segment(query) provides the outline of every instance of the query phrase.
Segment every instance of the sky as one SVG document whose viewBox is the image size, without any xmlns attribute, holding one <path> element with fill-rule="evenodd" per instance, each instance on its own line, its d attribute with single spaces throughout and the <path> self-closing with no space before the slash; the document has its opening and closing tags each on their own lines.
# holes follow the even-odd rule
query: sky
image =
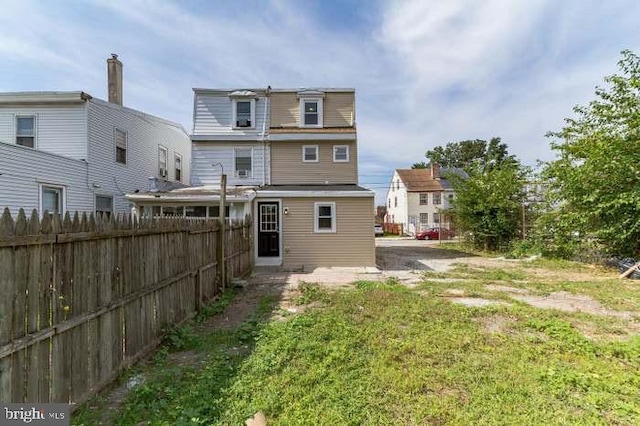
<svg viewBox="0 0 640 426">
<path fill-rule="evenodd" d="M 355 87 L 360 185 L 376 190 L 378 205 L 383 203 L 394 168 L 410 168 L 414 162 L 424 161 L 426 151 L 453 141 L 499 137 L 525 165 L 554 159 L 546 132 L 560 130 L 575 105 L 584 105 L 594 98 L 595 86 L 605 86 L 603 78 L 616 72 L 623 48 L 640 54 L 640 0 L 623 0 L 210 0 L 157 1 L 145 0 L 0 0 L 0 91 L 82 91 L 106 100 L 106 59 L 116 52 L 124 65 L 124 105 L 180 123 L 190 134 L 193 124 L 193 88 L 243 88 L 271 86 L 275 88 Z"/>
</svg>

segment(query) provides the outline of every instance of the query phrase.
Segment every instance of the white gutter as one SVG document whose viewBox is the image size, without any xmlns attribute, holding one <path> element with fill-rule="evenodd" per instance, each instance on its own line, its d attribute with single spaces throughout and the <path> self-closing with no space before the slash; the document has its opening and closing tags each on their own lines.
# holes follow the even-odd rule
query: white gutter
<svg viewBox="0 0 640 426">
<path fill-rule="evenodd" d="M 266 166 L 266 124 L 270 98 L 270 85 L 265 92 L 265 101 L 263 123 L 262 135 L 263 159 L 263 177 L 262 181 L 263 185 L 270 184 L 265 180 L 267 179 Z"/>
<path fill-rule="evenodd" d="M 366 198 L 375 197 L 375 192 L 370 190 L 364 191 L 334 191 L 328 190 L 324 191 L 320 190 L 294 191 L 278 190 L 257 190 L 257 194 L 258 198 L 283 197 L 315 197 L 350 198 L 354 197 L 361 198 Z"/>
</svg>

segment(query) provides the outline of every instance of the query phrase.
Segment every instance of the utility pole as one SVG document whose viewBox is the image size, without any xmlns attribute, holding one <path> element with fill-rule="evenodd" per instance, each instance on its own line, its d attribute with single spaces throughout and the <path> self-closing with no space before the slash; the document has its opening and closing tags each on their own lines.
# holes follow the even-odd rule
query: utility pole
<svg viewBox="0 0 640 426">
<path fill-rule="evenodd" d="M 223 290 L 226 289 L 227 280 L 226 273 L 225 244 L 226 246 L 226 219 L 225 215 L 226 205 L 226 191 L 227 177 L 223 170 L 221 175 L 220 188 L 219 216 L 220 222 L 219 235 L 220 233 L 219 243 L 220 241 L 219 250 L 220 256 L 219 265 L 220 277 Z"/>
</svg>

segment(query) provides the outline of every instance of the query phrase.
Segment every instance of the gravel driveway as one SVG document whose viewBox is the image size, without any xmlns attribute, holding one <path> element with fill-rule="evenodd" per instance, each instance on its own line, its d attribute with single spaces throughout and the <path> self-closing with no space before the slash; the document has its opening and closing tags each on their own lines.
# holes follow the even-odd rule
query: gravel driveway
<svg viewBox="0 0 640 426">
<path fill-rule="evenodd" d="M 376 241 L 376 264 L 384 273 L 389 274 L 411 271 L 422 271 L 426 270 L 439 271 L 447 271 L 453 263 L 463 262 L 474 257 L 468 254 L 441 248 L 443 246 L 437 241 L 424 241 L 407 238 L 378 238 Z"/>
</svg>

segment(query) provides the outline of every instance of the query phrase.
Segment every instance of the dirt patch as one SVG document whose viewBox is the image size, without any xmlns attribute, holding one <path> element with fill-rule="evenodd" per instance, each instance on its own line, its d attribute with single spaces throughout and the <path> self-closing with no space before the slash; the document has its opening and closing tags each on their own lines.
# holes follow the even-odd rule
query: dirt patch
<svg viewBox="0 0 640 426">
<path fill-rule="evenodd" d="M 501 301 L 485 299 L 481 298 L 461 297 L 454 297 L 449 300 L 454 303 L 461 304 L 465 306 L 472 307 L 484 307 L 494 305 L 509 305 L 508 303 Z"/>
<path fill-rule="evenodd" d="M 509 317 L 498 315 L 493 315 L 480 318 L 478 320 L 483 327 L 484 331 L 491 334 L 510 334 L 512 331 L 512 325 L 516 323 L 515 319 Z"/>
<path fill-rule="evenodd" d="M 498 285 L 488 284 L 490 285 L 485 285 L 486 290 L 495 291 L 508 293 L 515 294 L 529 294 L 530 292 L 528 289 L 511 287 L 509 286 Z"/>
<path fill-rule="evenodd" d="M 447 289 L 443 292 L 448 296 L 457 297 L 462 297 L 466 294 L 464 290 L 458 289 Z"/>
<path fill-rule="evenodd" d="M 547 296 L 540 296 L 516 294 L 509 295 L 515 299 L 524 302 L 532 306 L 543 309 L 555 309 L 567 312 L 582 312 L 596 315 L 617 317 L 627 319 L 632 319 L 634 315 L 632 312 L 624 311 L 616 311 L 605 308 L 597 301 L 588 296 L 572 294 L 568 292 L 562 291 L 552 293 Z"/>
</svg>

